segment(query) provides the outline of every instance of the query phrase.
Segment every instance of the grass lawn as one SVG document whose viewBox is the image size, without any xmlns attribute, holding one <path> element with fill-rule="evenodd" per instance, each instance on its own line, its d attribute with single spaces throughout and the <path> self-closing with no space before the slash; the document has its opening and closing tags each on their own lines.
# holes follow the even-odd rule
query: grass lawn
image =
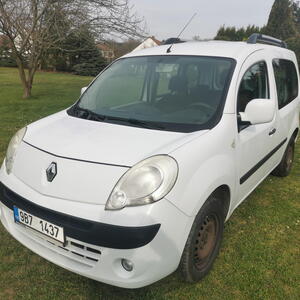
<svg viewBox="0 0 300 300">
<path fill-rule="evenodd" d="M 295 159 L 295 166 L 291 175 L 283 179 L 270 176 L 264 182 L 236 211 L 226 224 L 223 245 L 213 269 L 205 279 L 197 284 L 183 283 L 178 272 L 148 287 L 136 290 L 128 290 L 117 288 L 90 280 L 67 271 L 50 263 L 31 252 L 17 242 L 0 226 L 0 299 L 112 299 L 260 299 L 300 299 L 300 155 L 300 146 L 298 142 Z M 16 69 L 0 68 L 0 161 L 3 160 L 9 139 L 16 130 L 33 121 L 67 107 L 77 99 L 81 87 L 87 85 L 91 78 L 51 73 L 37 73 L 33 92 L 33 98 L 29 100 L 21 100 L 22 93 Z"/>
</svg>

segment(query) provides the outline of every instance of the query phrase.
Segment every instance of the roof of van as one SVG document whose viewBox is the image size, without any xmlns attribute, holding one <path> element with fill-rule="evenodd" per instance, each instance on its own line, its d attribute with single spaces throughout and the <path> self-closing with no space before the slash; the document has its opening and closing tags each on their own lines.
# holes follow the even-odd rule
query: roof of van
<svg viewBox="0 0 300 300">
<path fill-rule="evenodd" d="M 266 49 L 274 50 L 277 54 L 279 52 L 287 54 L 294 55 L 293 52 L 285 48 L 258 43 L 256 44 L 249 44 L 246 42 L 239 42 L 217 41 L 192 41 L 188 42 L 173 44 L 171 51 L 171 53 L 167 53 L 167 49 L 171 46 L 169 45 L 163 45 L 129 53 L 123 57 L 145 56 L 158 55 L 190 55 L 209 56 L 224 57 L 237 59 L 244 59 L 252 53 L 259 50 Z"/>
</svg>

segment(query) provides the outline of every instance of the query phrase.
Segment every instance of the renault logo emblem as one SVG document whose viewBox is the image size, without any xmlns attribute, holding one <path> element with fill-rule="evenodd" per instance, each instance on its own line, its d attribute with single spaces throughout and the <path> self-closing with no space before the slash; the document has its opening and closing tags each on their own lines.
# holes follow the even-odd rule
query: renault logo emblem
<svg viewBox="0 0 300 300">
<path fill-rule="evenodd" d="M 57 164 L 54 162 L 53 161 L 47 169 L 46 172 L 48 182 L 52 182 L 56 176 L 57 174 Z"/>
</svg>

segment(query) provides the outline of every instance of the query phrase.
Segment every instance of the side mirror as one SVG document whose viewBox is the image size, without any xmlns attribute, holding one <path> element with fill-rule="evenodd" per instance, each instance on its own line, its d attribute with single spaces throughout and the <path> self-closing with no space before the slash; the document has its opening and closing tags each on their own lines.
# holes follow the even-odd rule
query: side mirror
<svg viewBox="0 0 300 300">
<path fill-rule="evenodd" d="M 270 99 L 252 99 L 247 105 L 245 111 L 240 113 L 242 123 L 243 122 L 248 122 L 254 125 L 268 123 L 272 121 L 274 117 L 275 113 L 276 106 L 275 105 L 275 101 Z"/>
<path fill-rule="evenodd" d="M 81 95 L 86 91 L 87 87 L 83 87 L 82 89 L 81 87 Z"/>
</svg>

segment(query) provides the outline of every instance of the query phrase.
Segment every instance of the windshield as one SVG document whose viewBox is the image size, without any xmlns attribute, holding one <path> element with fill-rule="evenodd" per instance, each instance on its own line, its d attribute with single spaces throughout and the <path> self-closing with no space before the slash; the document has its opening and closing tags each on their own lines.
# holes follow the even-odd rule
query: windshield
<svg viewBox="0 0 300 300">
<path fill-rule="evenodd" d="M 116 123 L 126 125 L 181 132 L 189 132 L 202 129 L 210 129 L 218 122 L 221 116 L 229 84 L 235 64 L 233 59 L 226 58 L 191 56 L 149 56 L 147 57 L 136 57 L 120 59 L 114 63 L 98 77 L 82 96 L 78 103 L 68 112 L 75 116 L 99 121 Z"/>
</svg>

